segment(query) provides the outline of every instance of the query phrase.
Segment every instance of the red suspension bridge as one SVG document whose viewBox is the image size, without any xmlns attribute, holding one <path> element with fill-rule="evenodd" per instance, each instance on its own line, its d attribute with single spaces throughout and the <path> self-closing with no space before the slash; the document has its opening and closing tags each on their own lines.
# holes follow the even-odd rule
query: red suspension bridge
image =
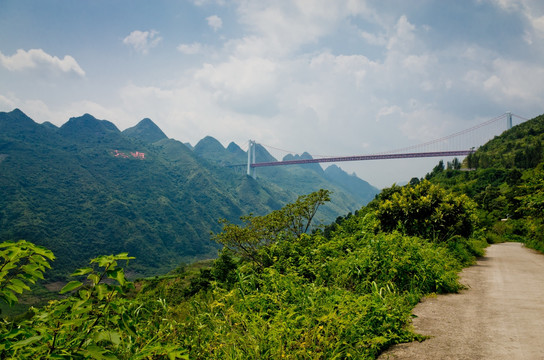
<svg viewBox="0 0 544 360">
<path fill-rule="evenodd" d="M 512 113 L 508 112 L 504 114 L 462 131 L 437 139 L 424 143 L 383 153 L 365 155 L 345 156 L 334 156 L 320 157 L 309 159 L 301 159 L 266 162 L 256 162 L 255 157 L 255 152 L 256 142 L 251 140 L 249 142 L 247 169 L 247 174 L 251 176 L 255 177 L 255 168 L 262 167 L 303 164 L 333 162 L 378 160 L 414 158 L 465 156 L 475 151 L 474 149 L 506 130 L 511 128 L 513 124 L 513 117 L 522 121 L 528 120 Z"/>
</svg>

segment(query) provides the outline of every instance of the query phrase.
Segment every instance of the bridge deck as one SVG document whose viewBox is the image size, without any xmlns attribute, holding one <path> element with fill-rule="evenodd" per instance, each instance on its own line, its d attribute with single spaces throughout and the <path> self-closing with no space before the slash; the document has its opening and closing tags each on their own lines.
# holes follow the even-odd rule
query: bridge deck
<svg viewBox="0 0 544 360">
<path fill-rule="evenodd" d="M 351 156 L 341 157 L 333 157 L 310 159 L 303 159 L 271 162 L 255 163 L 250 164 L 250 167 L 254 168 L 258 167 L 275 166 L 285 165 L 306 164 L 313 163 L 332 162 L 355 161 L 391 159 L 413 158 L 428 157 L 438 157 L 461 156 L 465 156 L 470 154 L 473 150 L 459 150 L 455 151 L 448 151 L 426 152 L 408 153 L 386 154 Z"/>
</svg>

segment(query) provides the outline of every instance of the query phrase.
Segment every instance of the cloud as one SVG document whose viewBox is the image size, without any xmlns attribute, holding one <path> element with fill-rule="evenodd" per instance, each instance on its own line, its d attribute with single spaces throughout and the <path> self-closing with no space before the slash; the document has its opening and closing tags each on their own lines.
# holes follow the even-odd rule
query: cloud
<svg viewBox="0 0 544 360">
<path fill-rule="evenodd" d="M 23 71 L 29 69 L 45 69 L 51 72 L 74 73 L 82 77 L 85 77 L 85 72 L 71 55 L 65 55 L 63 59 L 47 54 L 43 49 L 33 49 L 26 51 L 22 49 L 18 49 L 14 55 L 10 56 L 6 56 L 0 52 L 0 63 L 7 69 L 11 71 Z"/>
<path fill-rule="evenodd" d="M 123 43 L 134 48 L 134 50 L 138 52 L 143 54 L 147 54 L 150 49 L 158 45 L 161 41 L 162 37 L 158 36 L 159 32 L 155 30 L 145 31 L 136 30 L 131 32 L 128 36 L 123 39 Z"/>
<path fill-rule="evenodd" d="M 204 64 L 201 69 L 194 73 L 194 79 L 204 88 L 211 92 L 218 105 L 236 110 L 243 113 L 252 113 L 267 116 L 275 112 L 275 94 L 279 91 L 276 81 L 280 71 L 279 64 L 269 59 L 257 57 L 246 59 L 232 58 L 228 61 L 216 65 L 210 64 Z"/>
<path fill-rule="evenodd" d="M 16 101 L 15 101 L 7 96 L 0 94 L 0 110 L 3 111 L 9 111 L 13 110 L 16 106 Z"/>
<path fill-rule="evenodd" d="M 414 39 L 414 34 L 415 26 L 408 21 L 406 15 L 402 15 L 399 19 L 395 26 L 395 34 L 389 40 L 387 45 L 387 49 L 391 50 L 402 46 L 406 46 L 410 44 Z"/>
<path fill-rule="evenodd" d="M 220 17 L 216 15 L 213 15 L 206 18 L 207 21 L 209 26 L 215 31 L 220 30 L 218 29 L 222 28 L 223 23 L 221 18 Z"/>
<path fill-rule="evenodd" d="M 188 44 L 180 44 L 177 48 L 177 50 L 184 54 L 189 55 L 195 55 L 200 53 L 203 51 L 203 47 L 201 43 L 195 42 L 196 43 Z"/>
<path fill-rule="evenodd" d="M 533 45 L 534 38 L 540 39 L 544 39 L 544 3 L 539 0 L 479 0 L 490 2 L 504 11 L 511 13 L 518 13 L 527 19 L 526 20 L 525 24 L 529 25 L 524 35 L 524 39 L 529 45 Z"/>
<path fill-rule="evenodd" d="M 537 32 L 542 21 L 542 12 L 532 11 L 530 21 L 510 35 L 520 43 L 518 50 L 507 52 L 500 41 L 485 42 L 481 37 L 458 37 L 453 29 L 476 26 L 465 18 L 452 17 L 445 7 L 437 6 L 440 0 L 418 2 L 421 9 L 400 1 L 393 6 L 378 2 L 350 0 L 279 0 L 271 2 L 244 0 L 228 3 L 228 10 L 217 6 L 215 0 L 193 0 L 211 15 L 206 19 L 211 30 L 219 31 L 229 15 L 229 31 L 217 42 L 210 41 L 208 32 L 188 38 L 176 48 L 183 55 L 199 55 L 196 60 L 185 56 L 169 57 L 172 66 L 153 70 L 159 75 L 151 80 L 133 78 L 121 89 L 112 88 L 108 99 L 102 101 L 116 104 L 109 109 L 100 107 L 98 98 L 68 106 L 74 113 L 62 112 L 63 120 L 82 112 L 74 106 L 123 126 L 132 126 L 142 117 L 151 117 L 170 137 L 194 143 L 207 135 L 214 136 L 225 145 L 232 140 L 242 145 L 250 138 L 277 147 L 328 155 L 347 155 L 382 152 L 426 142 L 455 132 L 508 110 L 528 117 L 541 109 L 544 90 L 544 67 L 540 62 L 542 47 Z M 342 164 L 343 168 L 358 172 L 362 177 L 380 186 L 422 175 L 436 164 L 437 158 L 418 167 L 412 162 L 376 165 L 376 171 L 370 171 L 370 163 Z M 498 4 L 493 13 L 513 12 L 511 19 L 528 19 L 527 5 L 534 9 L 535 3 L 528 0 L 480 0 Z M 123 42 L 144 54 L 162 40 L 157 31 L 133 31 Z M 0 106 L 20 103 L 4 94 Z M 41 105 L 21 102 L 38 112 Z M 526 40 L 535 44 L 530 47 L 522 40 L 526 30 Z M 399 170 L 405 165 L 411 177 Z M 384 174 L 380 166 L 392 170 Z M 176 66 L 183 70 L 174 73 Z M 432 13 L 432 19 L 423 13 Z"/>
<path fill-rule="evenodd" d="M 224 0 L 192 0 L 192 1 L 196 6 L 200 6 L 216 4 L 220 6 L 222 6 L 226 5 L 226 1 Z"/>
<path fill-rule="evenodd" d="M 245 27 L 246 35 L 239 39 L 233 40 L 230 44 L 240 54 L 252 52 L 253 55 L 278 57 L 287 56 L 299 50 L 301 46 L 315 44 L 324 36 L 331 34 L 342 21 L 351 16 L 370 16 L 371 12 L 362 1 L 344 0 L 331 1 L 325 0 L 279 0 L 271 3 L 263 1 L 240 1 L 237 9 L 238 21 Z M 257 55 L 254 50 L 259 51 Z"/>
<path fill-rule="evenodd" d="M 364 31 L 360 31 L 360 36 L 368 42 L 368 43 L 372 45 L 385 46 L 387 45 L 387 40 L 385 36 L 383 35 L 379 35 L 373 34 L 369 32 Z"/>
</svg>

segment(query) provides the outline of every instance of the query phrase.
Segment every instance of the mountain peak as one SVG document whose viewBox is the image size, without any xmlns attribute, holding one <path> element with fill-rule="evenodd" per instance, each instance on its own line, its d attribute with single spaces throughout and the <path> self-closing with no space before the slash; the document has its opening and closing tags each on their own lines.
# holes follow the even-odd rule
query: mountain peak
<svg viewBox="0 0 544 360">
<path fill-rule="evenodd" d="M 15 109 L 10 112 L 0 112 L 0 131 L 4 133 L 16 133 L 25 132 L 32 129 L 36 129 L 37 125 L 34 121 L 20 110 L 19 109 Z"/>
<path fill-rule="evenodd" d="M 59 132 L 61 135 L 75 137 L 87 138 L 89 137 L 102 136 L 113 133 L 120 133 L 117 127 L 112 123 L 106 120 L 99 120 L 87 113 L 79 117 L 73 117 L 67 122 L 60 127 Z"/>
<path fill-rule="evenodd" d="M 310 160 L 314 158 L 307 152 L 303 152 L 301 155 L 295 154 L 288 154 L 284 156 L 283 161 L 302 160 Z"/>
<path fill-rule="evenodd" d="M 234 142 L 230 142 L 226 149 L 226 150 L 231 153 L 236 155 L 245 156 L 246 153 Z"/>
<path fill-rule="evenodd" d="M 121 132 L 127 136 L 141 140 L 148 143 L 153 143 L 167 138 L 163 131 L 149 118 L 144 118 L 135 126 L 127 129 Z"/>
<path fill-rule="evenodd" d="M 302 160 L 310 160 L 314 158 L 307 152 L 303 152 L 301 155 L 295 154 L 296 155 L 290 154 L 286 155 L 283 159 L 283 161 Z M 322 174 L 323 170 L 321 166 L 317 163 L 310 163 L 308 164 L 303 164 L 297 165 L 305 168 L 310 169 L 318 173 L 318 174 Z"/>
<path fill-rule="evenodd" d="M 213 156 L 211 155 L 220 155 L 224 154 L 226 150 L 220 142 L 216 139 L 210 136 L 206 136 L 206 137 L 200 140 L 195 146 L 193 150 L 195 154 L 208 158 Z"/>
<path fill-rule="evenodd" d="M 9 121 L 14 122 L 28 124 L 35 124 L 35 122 L 18 108 L 17 108 L 9 112 L 1 112 L 0 114 L 3 114 L 2 118 L 4 118 Z"/>
</svg>

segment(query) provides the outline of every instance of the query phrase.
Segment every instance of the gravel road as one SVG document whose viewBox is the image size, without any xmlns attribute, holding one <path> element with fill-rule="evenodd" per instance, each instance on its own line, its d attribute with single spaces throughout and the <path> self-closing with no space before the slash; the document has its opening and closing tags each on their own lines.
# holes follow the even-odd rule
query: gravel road
<svg viewBox="0 0 544 360">
<path fill-rule="evenodd" d="M 379 360 L 419 359 L 544 359 L 544 256 L 517 243 L 494 244 L 487 249 L 486 256 L 479 260 L 476 265 L 463 270 L 460 281 L 469 288 L 460 293 L 428 297 L 415 307 L 413 314 L 417 315 L 413 322 L 416 332 L 432 337 L 422 342 L 396 345 L 380 356 Z"/>
</svg>

